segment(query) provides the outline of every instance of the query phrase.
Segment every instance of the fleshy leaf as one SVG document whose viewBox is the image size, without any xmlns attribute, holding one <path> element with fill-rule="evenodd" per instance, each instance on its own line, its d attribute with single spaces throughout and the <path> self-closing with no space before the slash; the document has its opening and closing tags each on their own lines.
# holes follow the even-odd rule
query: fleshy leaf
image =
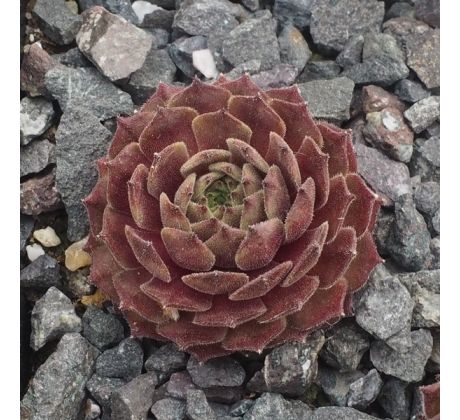
<svg viewBox="0 0 460 420">
<path fill-rule="evenodd" d="M 332 177 L 338 174 L 346 175 L 349 171 L 348 160 L 348 150 L 347 143 L 351 137 L 351 131 L 341 129 L 324 122 L 319 122 L 318 126 L 323 136 L 324 144 L 323 151 L 329 155 L 329 175 Z"/>
<path fill-rule="evenodd" d="M 253 96 L 262 93 L 260 89 L 250 78 L 247 74 L 243 74 L 242 76 L 235 80 L 230 80 L 222 81 L 219 85 L 230 91 L 234 95 Z"/>
<path fill-rule="evenodd" d="M 265 91 L 265 94 L 272 99 L 276 99 L 293 103 L 304 103 L 304 100 L 300 93 L 300 91 L 297 85 L 293 85 L 288 87 L 274 88 Z"/>
<path fill-rule="evenodd" d="M 222 268 L 236 268 L 235 255 L 237 250 L 245 236 L 245 231 L 235 228 L 230 227 L 225 225 L 221 225 L 219 230 L 205 242 L 206 246 L 210 249 L 215 256 L 215 266 Z"/>
<path fill-rule="evenodd" d="M 284 221 L 290 206 L 290 201 L 289 192 L 285 181 L 278 166 L 274 165 L 270 167 L 268 172 L 262 183 L 263 187 L 265 213 L 266 213 L 268 219 L 277 218 Z"/>
<path fill-rule="evenodd" d="M 184 214 L 188 214 L 187 213 L 188 206 L 193 195 L 194 187 L 196 179 L 196 174 L 191 172 L 185 179 L 178 188 L 174 196 L 174 204 L 177 205 Z"/>
<path fill-rule="evenodd" d="M 224 161 L 228 161 L 231 155 L 229 151 L 221 149 L 210 149 L 199 152 L 191 157 L 188 161 L 184 163 L 180 169 L 182 176 L 185 177 L 192 173 L 197 173 L 195 174 L 200 175 L 207 172 L 209 165 L 218 162 Z"/>
<path fill-rule="evenodd" d="M 190 287 L 203 293 L 213 295 L 230 293 L 249 282 L 249 278 L 247 274 L 240 272 L 228 272 L 215 270 L 215 271 L 203 273 L 193 273 L 182 277 L 182 281 Z"/>
<path fill-rule="evenodd" d="M 181 86 L 176 86 L 164 84 L 165 83 L 160 82 L 157 88 L 155 94 L 141 107 L 141 112 L 145 112 L 154 113 L 156 112 L 159 106 L 164 106 L 171 97 L 185 88 Z"/>
<path fill-rule="evenodd" d="M 243 205 L 237 205 L 239 206 L 229 207 L 224 207 L 224 211 L 223 215 L 221 219 L 222 222 L 232 227 L 236 227 L 236 228 L 240 227 L 241 216 L 242 216 Z"/>
<path fill-rule="evenodd" d="M 241 183 L 243 187 L 244 193 L 246 197 L 262 189 L 262 178 L 259 173 L 254 166 L 248 163 L 244 163 L 242 167 Z"/>
<path fill-rule="evenodd" d="M 260 171 L 266 173 L 269 168 L 268 164 L 262 156 L 255 148 L 238 139 L 230 138 L 226 140 L 228 147 L 231 154 L 231 162 L 241 166 L 245 163 L 248 163 L 252 165 Z"/>
<path fill-rule="evenodd" d="M 213 217 L 204 220 L 191 224 L 191 228 L 203 242 L 207 241 L 210 237 L 214 235 L 220 228 L 221 224 L 219 220 Z"/>
<path fill-rule="evenodd" d="M 213 218 L 213 215 L 207 206 L 202 204 L 198 204 L 194 202 L 190 202 L 187 211 L 187 216 L 191 223 L 196 223 L 207 220 Z"/>
<path fill-rule="evenodd" d="M 171 202 L 166 194 L 162 193 L 160 196 L 160 210 L 161 220 L 164 227 L 168 227 L 182 230 L 187 231 L 191 231 L 190 224 L 188 220 L 179 207 Z"/>
<path fill-rule="evenodd" d="M 128 322 L 130 329 L 130 335 L 133 337 L 142 337 L 149 338 L 160 341 L 166 341 L 165 338 L 156 333 L 157 324 L 149 321 L 132 311 L 128 310 L 122 310 L 123 314 Z"/>
<path fill-rule="evenodd" d="M 242 171 L 239 166 L 233 164 L 228 162 L 217 162 L 219 163 L 214 163 L 210 165 L 209 166 L 209 170 L 212 171 L 217 171 L 227 175 L 236 181 L 240 182 L 241 180 L 242 175 Z"/>
<path fill-rule="evenodd" d="M 228 355 L 232 353 L 231 351 L 223 349 L 220 344 L 212 344 L 208 345 L 194 346 L 186 348 L 188 353 L 189 353 L 203 363 L 211 359 Z"/>
<path fill-rule="evenodd" d="M 250 226 L 263 221 L 266 220 L 266 217 L 264 201 L 264 194 L 262 190 L 261 190 L 251 195 L 246 197 L 243 201 L 243 206 L 241 218 L 240 223 L 240 228 L 246 230 Z"/>
</svg>

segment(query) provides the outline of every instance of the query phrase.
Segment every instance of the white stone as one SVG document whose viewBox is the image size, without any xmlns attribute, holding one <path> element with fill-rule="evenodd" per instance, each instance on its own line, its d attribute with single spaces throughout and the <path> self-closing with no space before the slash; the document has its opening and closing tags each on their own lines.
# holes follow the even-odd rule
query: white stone
<svg viewBox="0 0 460 420">
<path fill-rule="evenodd" d="M 54 115 L 54 111 L 52 103 L 41 97 L 33 98 L 25 97 L 21 100 L 20 111 L 20 132 L 21 144 L 24 145 L 28 143 L 33 139 L 44 133 L 51 125 Z"/>
<path fill-rule="evenodd" d="M 53 247 L 57 246 L 61 244 L 61 241 L 52 227 L 48 226 L 48 227 L 34 231 L 33 236 L 36 240 L 40 242 L 43 246 L 48 247 Z"/>
<path fill-rule="evenodd" d="M 34 244 L 26 246 L 26 252 L 29 259 L 32 262 L 42 255 L 46 254 L 45 253 L 41 245 L 37 244 Z"/>
<path fill-rule="evenodd" d="M 207 78 L 217 78 L 218 73 L 212 52 L 208 49 L 204 49 L 200 50 L 197 50 L 192 53 L 193 66 L 199 71 Z"/>
<path fill-rule="evenodd" d="M 140 23 L 143 23 L 144 17 L 159 8 L 161 8 L 147 1 L 139 0 L 132 3 L 132 7 L 139 20 Z"/>
</svg>

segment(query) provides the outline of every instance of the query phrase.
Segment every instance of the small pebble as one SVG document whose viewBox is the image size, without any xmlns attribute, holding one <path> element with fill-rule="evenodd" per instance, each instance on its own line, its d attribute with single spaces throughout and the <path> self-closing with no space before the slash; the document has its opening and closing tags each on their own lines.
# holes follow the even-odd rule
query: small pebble
<svg viewBox="0 0 460 420">
<path fill-rule="evenodd" d="M 217 78 L 218 73 L 214 59 L 213 55 L 209 49 L 203 49 L 199 50 L 192 51 L 192 58 L 193 66 L 199 71 L 207 78 Z"/>
<path fill-rule="evenodd" d="M 92 260 L 90 255 L 82 249 L 86 244 L 87 238 L 86 238 L 74 243 L 67 248 L 65 252 L 65 267 L 71 271 L 76 271 L 77 269 L 91 265 Z"/>
<path fill-rule="evenodd" d="M 40 256 L 45 254 L 45 252 L 40 244 L 33 244 L 31 245 L 26 246 L 26 251 L 28 258 L 31 262 L 35 261 Z"/>
<path fill-rule="evenodd" d="M 40 242 L 43 246 L 48 247 L 53 247 L 57 246 L 61 244 L 61 240 L 60 239 L 53 228 L 49 226 L 45 228 L 34 231 L 33 236 L 36 240 Z"/>
</svg>

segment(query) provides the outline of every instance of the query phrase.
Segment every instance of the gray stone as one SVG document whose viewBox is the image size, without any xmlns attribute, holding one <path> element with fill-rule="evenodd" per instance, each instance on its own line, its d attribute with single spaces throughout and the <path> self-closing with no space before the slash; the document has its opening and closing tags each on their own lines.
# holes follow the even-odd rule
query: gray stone
<svg viewBox="0 0 460 420">
<path fill-rule="evenodd" d="M 439 269 L 440 267 L 440 237 L 438 236 L 439 237 L 432 238 L 430 243 L 431 259 L 431 263 L 429 267 L 428 268 L 432 270 Z"/>
<path fill-rule="evenodd" d="M 314 0 L 275 0 L 273 10 L 274 17 L 279 21 L 281 25 L 291 24 L 302 30 L 309 28 L 311 17 L 311 10 Z"/>
<path fill-rule="evenodd" d="M 154 351 L 145 362 L 145 369 L 148 371 L 154 371 L 157 375 L 160 384 L 170 377 L 171 374 L 186 367 L 187 363 L 187 355 L 178 349 L 176 345 L 172 343 L 168 343 Z"/>
<path fill-rule="evenodd" d="M 429 26 L 422 22 L 411 18 L 405 17 L 400 17 L 386 21 L 382 26 L 384 34 L 385 33 L 391 34 L 398 42 L 398 43 L 403 50 L 405 49 L 406 42 L 409 37 L 417 34 L 419 35 L 425 32 L 431 30 Z"/>
<path fill-rule="evenodd" d="M 73 13 L 64 0 L 37 0 L 32 12 L 37 21 L 39 26 L 42 31 L 50 40 L 59 45 L 67 45 L 73 42 L 80 27 L 82 20 L 80 16 Z"/>
<path fill-rule="evenodd" d="M 55 352 L 38 368 L 21 403 L 21 419 L 28 420 L 57 420 L 77 418 L 79 412 L 85 396 L 85 384 L 91 375 L 93 370 L 95 361 L 100 351 L 92 346 L 78 333 L 70 333 L 63 336 L 58 345 Z"/>
<path fill-rule="evenodd" d="M 376 337 L 387 342 L 393 337 L 398 334 L 409 336 L 410 332 L 410 325 L 414 304 L 408 291 L 399 281 L 396 277 L 387 276 L 386 274 L 382 275 L 378 272 L 374 272 L 360 295 L 355 297 L 355 304 L 356 322 L 365 330 Z M 401 349 L 401 345 L 396 345 L 390 341 L 392 346 L 396 349 Z"/>
<path fill-rule="evenodd" d="M 34 228 L 35 224 L 35 220 L 31 217 L 26 215 L 20 214 L 20 249 L 22 253 L 32 232 Z M 33 279 L 41 275 L 42 270 L 37 266 L 34 268 L 32 268 L 25 272 L 24 273 L 24 281 L 22 275 L 23 270 L 21 270 L 21 285 L 28 285 L 29 281 L 33 282 L 32 278 Z"/>
<path fill-rule="evenodd" d="M 386 156 L 378 150 L 358 144 L 355 144 L 355 150 L 357 155 L 358 165 L 358 171 L 360 174 L 372 188 L 383 200 L 383 204 L 390 207 L 399 195 L 411 192 L 409 169 L 402 162 L 396 162 Z"/>
<path fill-rule="evenodd" d="M 347 404 L 348 406 L 363 410 L 367 408 L 371 403 L 375 401 L 382 387 L 383 382 L 377 370 L 371 369 L 364 377 L 359 379 L 351 384 L 348 395 Z"/>
<path fill-rule="evenodd" d="M 114 82 L 126 79 L 142 67 L 152 46 L 153 36 L 121 18 L 108 12 L 103 7 L 95 7 L 83 12 L 83 23 L 76 39 L 80 51 L 110 80 Z"/>
<path fill-rule="evenodd" d="M 376 225 L 374 229 L 373 237 L 376 243 L 379 255 L 383 256 L 387 256 L 390 254 L 387 250 L 387 242 L 390 230 L 391 230 L 395 220 L 395 216 L 393 211 L 388 210 L 384 208 L 381 208 L 378 217 Z"/>
<path fill-rule="evenodd" d="M 364 37 L 361 33 L 350 38 L 349 39 L 340 53 L 336 58 L 336 63 L 340 65 L 343 68 L 347 68 L 359 63 L 362 61 L 362 54 L 364 42 Z"/>
<path fill-rule="evenodd" d="M 415 12 L 414 7 L 410 4 L 406 2 L 400 1 L 402 2 L 397 2 L 393 3 L 386 13 L 385 17 L 386 19 L 384 20 L 394 19 L 392 18 L 402 17 L 415 18 Z"/>
<path fill-rule="evenodd" d="M 334 122 L 341 122 L 350 118 L 350 107 L 354 85 L 353 81 L 347 78 L 340 77 L 329 80 L 315 80 L 298 85 L 302 95 L 307 102 L 311 113 L 316 119 L 323 119 Z"/>
<path fill-rule="evenodd" d="M 68 214 L 68 226 L 67 235 L 70 241 L 79 240 L 87 234 L 89 227 L 86 210 L 81 200 L 90 193 L 98 178 L 95 161 L 105 155 L 111 138 L 111 134 L 92 113 L 81 108 L 76 108 L 63 114 L 56 135 L 56 156 L 57 168 L 56 181 Z"/>
<path fill-rule="evenodd" d="M 214 402 L 209 402 L 209 404 L 218 419 L 224 418 L 225 420 L 229 420 L 233 418 L 229 414 L 230 408 L 228 405 Z"/>
<path fill-rule="evenodd" d="M 369 349 L 370 345 L 369 337 L 366 332 L 361 329 L 356 323 L 350 320 L 344 320 L 326 332 L 326 342 L 320 354 L 321 359 L 325 361 L 330 366 L 337 369 L 342 372 L 351 371 L 356 370 L 364 353 Z"/>
<path fill-rule="evenodd" d="M 181 420 L 185 418 L 186 412 L 186 402 L 172 398 L 166 398 L 156 402 L 152 407 L 151 411 L 157 420 Z"/>
<path fill-rule="evenodd" d="M 253 12 L 259 9 L 260 8 L 260 4 L 259 0 L 242 0 L 242 4 L 248 9 Z"/>
<path fill-rule="evenodd" d="M 416 271 L 424 268 L 427 264 L 430 254 L 430 244 L 431 236 L 423 217 L 416 209 L 410 193 L 399 197 L 395 204 L 395 213 L 396 217 L 395 222 L 390 232 L 387 242 L 387 248 L 391 256 L 403 267 L 410 271 Z"/>
<path fill-rule="evenodd" d="M 56 210 L 62 207 L 62 203 L 60 195 L 55 185 L 56 171 L 53 167 L 51 172 L 45 175 L 39 175 L 21 183 L 20 186 L 20 212 L 27 215 L 37 215 L 42 213 Z"/>
<path fill-rule="evenodd" d="M 255 401 L 250 399 L 244 399 L 235 403 L 230 407 L 229 414 L 234 417 L 242 416 L 254 405 Z"/>
<path fill-rule="evenodd" d="M 218 386 L 228 387 L 241 386 L 245 379 L 245 372 L 242 366 L 235 360 L 229 357 L 224 357 L 213 359 L 203 363 L 198 362 L 194 357 L 191 356 L 187 364 L 187 369 L 195 385 L 201 388 L 208 388 Z"/>
<path fill-rule="evenodd" d="M 421 100 L 412 105 L 409 109 L 405 111 L 404 116 L 409 122 L 412 128 L 415 133 L 420 133 L 430 126 L 432 124 L 439 119 L 440 115 L 440 96 L 432 96 Z"/>
<path fill-rule="evenodd" d="M 268 389 L 272 392 L 282 393 L 283 395 L 298 396 L 304 395 L 316 375 L 318 367 L 317 361 L 319 352 L 325 342 L 324 335 L 318 333 L 309 337 L 305 343 L 287 343 L 275 348 L 266 356 L 263 371 L 263 376 Z"/>
<path fill-rule="evenodd" d="M 176 71 L 176 67 L 166 50 L 151 49 L 147 56 L 143 66 L 132 74 L 127 85 L 123 88 L 129 92 L 135 104 L 139 105 L 145 103 L 149 97 L 155 93 L 157 87 L 160 82 L 172 84 Z"/>
<path fill-rule="evenodd" d="M 414 103 L 426 98 L 430 96 L 430 92 L 425 89 L 420 83 L 407 79 L 403 79 L 396 84 L 394 91 L 395 94 L 402 100 L 413 104 Z"/>
<path fill-rule="evenodd" d="M 88 381 L 86 384 L 86 387 L 91 395 L 99 404 L 102 408 L 105 414 L 110 415 L 110 399 L 112 392 L 124 385 L 126 382 L 126 380 L 118 378 L 108 378 L 99 376 L 95 373 Z"/>
<path fill-rule="evenodd" d="M 60 266 L 58 261 L 46 254 L 39 257 L 20 271 L 20 283 L 22 288 L 32 288 L 47 289 L 53 286 L 60 288 L 62 284 Z"/>
<path fill-rule="evenodd" d="M 124 331 L 123 326 L 119 320 L 113 315 L 105 312 L 95 306 L 88 306 L 82 318 L 83 328 L 82 335 L 92 344 L 100 350 L 105 350 L 119 343 L 124 337 Z"/>
<path fill-rule="evenodd" d="M 206 37 L 200 36 L 194 36 L 189 38 L 183 37 L 178 39 L 168 45 L 167 49 L 172 60 L 177 67 L 188 77 L 192 78 L 198 72 L 193 65 L 193 51 L 206 49 L 208 46 Z"/>
<path fill-rule="evenodd" d="M 384 16 L 384 6 L 383 2 L 372 0 L 329 0 L 314 2 L 311 9 L 311 23 L 310 30 L 313 40 L 318 47 L 326 52 L 340 52 L 344 47 L 350 37 L 368 32 L 379 32 Z"/>
<path fill-rule="evenodd" d="M 249 61 L 241 64 L 232 69 L 231 71 L 225 74 L 226 77 L 231 79 L 233 80 L 238 78 L 242 76 L 243 74 L 248 73 L 252 75 L 260 71 L 260 60 L 251 60 Z"/>
<path fill-rule="evenodd" d="M 241 386 L 234 387 L 216 386 L 217 387 L 204 388 L 203 390 L 205 393 L 207 400 L 215 403 L 226 404 L 232 404 L 242 399 L 243 397 L 243 387 Z"/>
<path fill-rule="evenodd" d="M 425 140 L 420 138 L 415 141 L 413 157 L 410 163 L 410 168 L 411 174 L 420 176 L 422 181 L 431 181 L 440 182 L 440 140 L 439 136 L 434 136 L 427 140 Z"/>
<path fill-rule="evenodd" d="M 313 415 L 310 420 L 377 420 L 378 418 L 361 412 L 352 408 L 336 407 L 321 407 L 314 411 Z"/>
<path fill-rule="evenodd" d="M 251 392 L 261 393 L 269 391 L 264 379 L 262 371 L 257 371 L 248 382 L 246 385 L 246 389 Z"/>
<path fill-rule="evenodd" d="M 65 52 L 57 54 L 52 55 L 53 60 L 58 64 L 76 68 L 85 67 L 91 67 L 92 63 L 83 55 L 77 47 L 75 47 Z"/>
<path fill-rule="evenodd" d="M 421 34 L 413 34 L 407 37 L 406 41 L 407 65 L 413 70 L 428 89 L 436 88 L 440 86 L 440 33 L 439 29 L 427 31 Z"/>
<path fill-rule="evenodd" d="M 186 396 L 186 412 L 188 417 L 192 420 L 217 420 L 216 416 L 212 409 L 207 402 L 205 394 L 202 390 L 188 390 Z"/>
<path fill-rule="evenodd" d="M 129 380 L 136 377 L 141 373 L 143 362 L 143 350 L 139 343 L 134 338 L 126 338 L 115 347 L 107 350 L 101 354 L 96 363 L 96 372 L 99 376 L 121 378 Z"/>
<path fill-rule="evenodd" d="M 44 50 L 39 42 L 36 42 L 30 46 L 27 52 L 25 52 L 21 65 L 20 78 L 20 82 L 21 90 L 26 91 L 31 96 L 48 95 L 48 92 L 45 86 L 45 74 L 56 65 L 55 62 L 48 53 Z"/>
<path fill-rule="evenodd" d="M 405 352 L 399 352 L 394 350 L 381 341 L 376 341 L 371 345 L 370 356 L 373 365 L 381 372 L 395 377 L 407 382 L 417 382 L 423 379 L 425 366 L 431 354 L 433 343 L 433 339 L 428 330 L 421 329 L 411 332 L 412 346 Z"/>
<path fill-rule="evenodd" d="M 299 73 L 303 70 L 306 64 L 312 55 L 312 53 L 307 42 L 300 31 L 295 27 L 289 24 L 283 28 L 278 37 L 280 52 L 281 62 L 293 65 Z"/>
<path fill-rule="evenodd" d="M 111 416 L 111 420 L 147 420 L 147 416 L 153 402 L 153 396 L 157 382 L 156 374 L 151 372 L 140 375 L 129 382 L 113 391 L 110 398 Z"/>
<path fill-rule="evenodd" d="M 335 62 L 331 60 L 315 60 L 307 63 L 305 68 L 298 78 L 298 83 L 301 83 L 313 80 L 333 79 L 339 76 L 341 69 L 339 65 Z"/>
<path fill-rule="evenodd" d="M 152 48 L 162 49 L 166 47 L 170 41 L 170 33 L 167 31 L 162 29 L 154 28 L 145 28 L 146 31 L 150 33 L 153 37 L 153 41 Z"/>
<path fill-rule="evenodd" d="M 405 59 L 405 55 L 399 46 L 395 38 L 391 34 L 377 33 L 369 33 L 364 36 L 364 41 L 362 55 L 362 60 L 364 62 L 372 58 L 385 57 L 385 56 L 395 61 L 404 63 Z"/>
<path fill-rule="evenodd" d="M 138 24 L 138 19 L 132 7 L 130 0 L 77 0 L 79 4 L 81 12 L 94 6 L 102 6 L 110 12 L 119 15 L 125 19 L 135 24 Z"/>
<path fill-rule="evenodd" d="M 92 284 L 88 278 L 89 272 L 89 267 L 86 267 L 73 272 L 66 270 L 66 288 L 71 294 L 75 299 L 80 299 L 84 296 L 93 294 L 96 290 L 96 286 Z"/>
<path fill-rule="evenodd" d="M 172 27 L 173 22 L 176 11 L 174 10 L 166 10 L 161 7 L 156 6 L 151 12 L 144 15 L 141 21 L 139 26 L 146 28 L 157 28 L 166 30 L 170 32 Z"/>
<path fill-rule="evenodd" d="M 425 22 L 431 26 L 436 27 L 440 27 L 440 0 L 415 0 L 415 10 L 416 18 Z"/>
<path fill-rule="evenodd" d="M 311 411 L 306 404 L 303 404 L 299 401 L 289 401 L 284 399 L 282 395 L 274 393 L 264 393 L 257 399 L 253 405 L 243 417 L 244 420 L 261 420 L 272 419 L 295 420 L 310 420 Z"/>
<path fill-rule="evenodd" d="M 20 152 L 20 177 L 37 173 L 38 173 L 53 163 L 55 163 L 55 145 L 47 140 L 37 140 L 25 146 L 21 147 Z"/>
<path fill-rule="evenodd" d="M 400 420 L 408 420 L 409 418 L 411 406 L 411 393 L 407 383 L 395 378 L 389 378 L 384 384 L 378 397 L 378 402 L 389 416 L 393 419 Z"/>
<path fill-rule="evenodd" d="M 46 73 L 45 82 L 47 88 L 52 95 L 58 102 L 63 112 L 79 107 L 87 108 L 98 119 L 103 120 L 123 114 L 131 114 L 133 110 L 133 106 L 132 101 L 129 95 L 117 88 L 106 79 L 94 68 L 71 68 L 63 66 L 57 66 Z"/>
<path fill-rule="evenodd" d="M 268 70 L 280 63 L 280 57 L 279 46 L 276 34 L 276 24 L 269 11 L 265 11 L 255 18 L 248 19 L 239 25 L 226 36 L 223 42 L 222 48 L 223 58 L 233 66 L 255 59 L 261 61 L 261 70 Z"/>
<path fill-rule="evenodd" d="M 439 183 L 431 181 L 427 181 L 429 182 L 424 182 L 417 186 L 414 192 L 414 201 L 417 209 L 423 214 L 429 216 L 434 216 L 440 207 L 440 187 Z"/>
<path fill-rule="evenodd" d="M 81 319 L 76 315 L 74 306 L 69 298 L 53 286 L 36 302 L 31 314 L 31 324 L 32 330 L 30 344 L 32 348 L 36 351 L 43 347 L 47 342 L 61 338 L 64 334 L 81 331 Z"/>
<path fill-rule="evenodd" d="M 256 84 L 263 90 L 274 88 L 285 87 L 289 86 L 293 84 L 298 73 L 297 69 L 293 66 L 289 64 L 278 64 L 271 69 L 266 71 L 261 72 L 252 76 L 252 81 Z"/>
<path fill-rule="evenodd" d="M 27 145 L 30 141 L 44 133 L 52 124 L 55 114 L 52 103 L 41 97 L 33 98 L 25 97 L 21 100 L 20 111 L 20 133 L 21 145 Z"/>
<path fill-rule="evenodd" d="M 187 391 L 191 389 L 198 389 L 192 381 L 191 377 L 188 372 L 184 371 L 180 371 L 172 374 L 169 381 L 166 384 L 167 395 L 172 397 L 184 400 L 186 396 Z"/>
</svg>

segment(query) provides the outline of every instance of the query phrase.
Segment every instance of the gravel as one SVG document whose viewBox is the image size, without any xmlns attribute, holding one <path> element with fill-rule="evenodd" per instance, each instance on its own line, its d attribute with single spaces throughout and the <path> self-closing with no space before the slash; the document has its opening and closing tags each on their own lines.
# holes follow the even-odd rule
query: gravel
<svg viewBox="0 0 460 420">
<path fill-rule="evenodd" d="M 430 96 L 430 92 L 423 87 L 420 83 L 407 79 L 403 79 L 396 84 L 394 91 L 397 96 L 402 100 L 408 102 L 412 104 L 426 98 Z"/>
<path fill-rule="evenodd" d="M 195 385 L 201 388 L 207 388 L 216 386 L 231 387 L 242 385 L 245 379 L 245 372 L 242 366 L 235 360 L 229 357 L 223 357 L 209 360 L 208 362 L 200 363 L 193 357 L 190 358 L 187 364 L 187 370 L 191 377 Z"/>
<path fill-rule="evenodd" d="M 208 403 L 205 395 L 203 391 L 198 389 L 196 390 L 188 390 L 186 396 L 186 413 L 190 420 L 218 420 L 213 410 Z"/>
<path fill-rule="evenodd" d="M 48 53 L 44 50 L 39 42 L 36 42 L 31 45 L 27 52 L 25 53 L 21 64 L 20 81 L 21 90 L 26 91 L 30 96 L 49 95 L 45 85 L 45 74 L 56 65 L 55 62 Z"/>
<path fill-rule="evenodd" d="M 41 97 L 32 98 L 28 97 L 24 97 L 21 101 L 20 108 L 20 133 L 21 145 L 26 145 L 31 142 L 34 138 L 38 137 L 44 133 L 52 124 L 55 113 L 52 103 Z"/>
<path fill-rule="evenodd" d="M 384 384 L 378 397 L 378 402 L 389 416 L 394 419 L 408 420 L 409 418 L 412 400 L 411 392 L 409 384 L 396 378 L 389 378 Z"/>
<path fill-rule="evenodd" d="M 311 58 L 312 54 L 307 42 L 300 31 L 295 27 L 291 25 L 286 25 L 279 34 L 278 39 L 280 51 L 281 62 L 293 65 L 299 73 L 303 70 L 309 59 Z"/>
<path fill-rule="evenodd" d="M 105 414 L 110 415 L 110 399 L 112 392 L 124 385 L 127 381 L 123 379 L 119 378 L 110 378 L 98 376 L 97 374 L 93 374 L 86 384 L 87 389 L 91 395 L 98 403 L 102 408 Z"/>
<path fill-rule="evenodd" d="M 145 362 L 145 369 L 148 371 L 154 371 L 157 375 L 159 383 L 162 383 L 170 377 L 172 373 L 184 369 L 187 365 L 187 354 L 179 350 L 176 345 L 172 343 L 168 343 L 157 349 L 151 354 Z"/>
<path fill-rule="evenodd" d="M 51 164 L 55 163 L 55 145 L 47 140 L 40 140 L 34 141 L 26 146 L 21 147 L 20 152 L 20 177 L 24 176 L 39 173 Z"/>
<path fill-rule="evenodd" d="M 60 288 L 62 284 L 62 279 L 60 266 L 57 260 L 48 255 L 42 255 L 34 261 L 21 270 L 20 277 L 20 284 L 22 288 L 27 288 L 48 289 L 54 286 L 55 287 Z"/>
<path fill-rule="evenodd" d="M 293 25 L 301 30 L 305 30 L 309 27 L 311 19 L 311 11 L 314 1 L 312 0 L 275 0 L 273 8 L 273 13 L 275 17 L 281 25 Z"/>
<path fill-rule="evenodd" d="M 432 96 L 421 100 L 417 102 L 408 109 L 404 114 L 405 117 L 409 122 L 412 128 L 415 133 L 420 133 L 430 126 L 432 124 L 439 119 L 440 115 L 440 96 Z"/>
<path fill-rule="evenodd" d="M 383 384 L 383 382 L 379 374 L 376 369 L 372 369 L 363 377 L 352 383 L 350 386 L 348 394 L 347 405 L 364 411 L 378 396 Z"/>
<path fill-rule="evenodd" d="M 157 420 L 181 420 L 185 418 L 186 412 L 186 402 L 172 398 L 166 398 L 156 402 L 152 407 L 151 411 Z"/>
<path fill-rule="evenodd" d="M 410 163 L 410 168 L 411 174 L 420 176 L 422 182 L 429 181 L 439 182 L 440 178 L 440 140 L 439 136 L 433 136 L 427 140 L 420 138 L 415 141 L 413 157 Z"/>
</svg>

